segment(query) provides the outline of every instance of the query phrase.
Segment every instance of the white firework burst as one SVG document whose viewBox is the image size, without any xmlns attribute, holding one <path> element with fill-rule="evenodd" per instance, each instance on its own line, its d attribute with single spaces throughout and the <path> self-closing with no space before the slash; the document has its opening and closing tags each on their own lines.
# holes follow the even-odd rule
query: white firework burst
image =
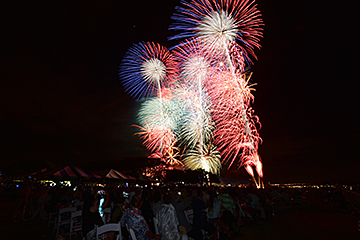
<svg viewBox="0 0 360 240">
<path fill-rule="evenodd" d="M 163 126 L 172 130 L 175 131 L 178 127 L 181 115 L 181 110 L 176 101 L 165 101 L 159 98 L 153 98 L 143 102 L 138 114 L 138 121 L 141 125 L 145 122 L 151 127 L 149 128 L 154 128 L 159 126 Z"/>
<path fill-rule="evenodd" d="M 143 62 L 141 66 L 141 72 L 144 79 L 145 80 L 149 82 L 157 84 L 158 83 L 164 80 L 166 76 L 166 67 L 163 62 L 156 58 L 152 58 Z"/>
<path fill-rule="evenodd" d="M 207 72 L 209 68 L 209 64 L 208 61 L 206 61 L 204 56 L 196 55 L 195 54 L 184 60 L 183 65 L 183 76 L 187 79 L 204 79 L 206 76 Z"/>
<path fill-rule="evenodd" d="M 238 30 L 234 20 L 231 15 L 226 12 L 222 10 L 219 12 L 213 12 L 209 15 L 205 16 L 196 29 L 198 34 L 200 38 L 204 40 L 210 45 L 216 48 L 221 47 L 219 48 L 227 47 L 230 43 L 234 41 L 237 35 Z"/>
<path fill-rule="evenodd" d="M 214 124 L 211 118 L 210 112 L 211 108 L 211 104 L 208 99 L 209 98 L 205 91 L 204 87 L 199 91 L 193 91 L 199 89 L 194 86 L 193 88 L 188 90 L 183 98 L 186 100 L 182 102 L 183 107 L 183 114 L 181 120 L 180 132 L 181 140 L 181 145 L 186 146 L 191 149 L 196 147 L 196 145 L 202 145 L 208 143 L 212 139 L 212 135 L 214 128 Z"/>
</svg>

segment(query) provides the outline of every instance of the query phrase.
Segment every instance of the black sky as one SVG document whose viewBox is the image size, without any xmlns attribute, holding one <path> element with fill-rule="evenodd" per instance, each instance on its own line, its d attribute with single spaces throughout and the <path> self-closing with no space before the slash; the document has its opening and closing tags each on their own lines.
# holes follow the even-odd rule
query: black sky
<svg viewBox="0 0 360 240">
<path fill-rule="evenodd" d="M 133 44 L 142 41 L 153 41 L 169 47 L 175 44 L 166 40 L 174 33 L 168 30 L 175 7 L 180 2 L 172 0 L 150 1 L 140 0 L 120 1 L 1 1 L 1 15 L 0 78 L 0 134 L 2 141 L 0 148 L 0 167 L 9 171 L 26 171 L 46 166 L 61 166 L 72 164 L 88 169 L 110 168 L 127 169 L 141 166 L 144 162 L 145 151 L 137 137 L 133 136 L 135 129 L 129 127 L 134 121 L 138 104 L 125 94 L 118 77 L 118 67 L 125 52 Z M 265 181 L 277 182 L 316 181 L 343 179 L 360 180 L 359 167 L 359 119 L 358 46 L 357 35 L 358 29 L 355 5 L 341 1 L 270 1 L 262 0 L 257 2 L 265 23 L 264 37 L 261 41 L 262 49 L 256 51 L 258 58 L 252 67 L 253 81 L 257 83 L 253 107 L 262 124 L 260 132 L 264 142 L 259 149 L 264 165 Z"/>
</svg>

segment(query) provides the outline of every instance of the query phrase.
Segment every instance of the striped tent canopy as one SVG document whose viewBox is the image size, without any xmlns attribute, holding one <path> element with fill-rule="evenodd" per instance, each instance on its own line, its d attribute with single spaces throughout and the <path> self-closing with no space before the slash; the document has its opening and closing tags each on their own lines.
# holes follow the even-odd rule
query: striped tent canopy
<svg viewBox="0 0 360 240">
<path fill-rule="evenodd" d="M 50 168 L 44 168 L 35 172 L 30 173 L 26 173 L 20 174 L 14 176 L 14 179 L 21 179 L 26 177 L 26 178 L 30 177 L 31 178 L 46 178 L 55 172 Z"/>
<path fill-rule="evenodd" d="M 147 182 L 156 182 L 156 180 L 151 178 L 144 175 L 140 175 L 138 178 L 139 180 Z"/>
<path fill-rule="evenodd" d="M 121 179 L 130 180 L 134 180 L 137 179 L 133 177 L 122 173 L 113 169 L 111 169 L 106 176 L 106 178 L 112 178 Z"/>
<path fill-rule="evenodd" d="M 97 178 L 101 178 L 100 176 L 94 173 L 89 172 L 82 169 L 81 168 L 70 165 L 69 165 L 54 173 L 53 176 L 72 177 L 78 177 Z"/>
<path fill-rule="evenodd" d="M 104 178 L 116 179 L 131 180 L 135 180 L 137 179 L 133 177 L 125 174 L 113 169 L 109 170 L 105 170 L 95 171 L 96 174 Z"/>
<path fill-rule="evenodd" d="M 31 172 L 30 176 L 33 176 L 41 174 L 48 172 L 52 170 L 51 168 L 44 168 L 40 170 L 32 173 Z"/>
</svg>

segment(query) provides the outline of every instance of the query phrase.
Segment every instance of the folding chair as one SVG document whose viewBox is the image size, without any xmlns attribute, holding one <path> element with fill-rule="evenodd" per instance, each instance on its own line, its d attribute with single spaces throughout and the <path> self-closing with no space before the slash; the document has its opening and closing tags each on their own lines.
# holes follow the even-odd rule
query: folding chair
<svg viewBox="0 0 360 240">
<path fill-rule="evenodd" d="M 130 237 L 131 235 L 131 240 L 137 240 L 137 239 L 133 230 L 134 229 L 129 229 Z"/>
<path fill-rule="evenodd" d="M 47 213 L 45 216 L 45 217 L 44 221 L 48 221 L 48 227 L 52 224 L 56 225 L 55 224 L 57 219 L 58 211 L 51 213 Z M 54 228 L 55 230 L 55 225 Z"/>
<path fill-rule="evenodd" d="M 75 211 L 77 212 L 72 212 L 71 215 L 70 233 L 70 239 L 71 239 L 73 234 L 82 234 L 82 211 Z M 75 239 L 77 239 L 76 237 Z"/>
<path fill-rule="evenodd" d="M 76 211 L 76 208 L 74 207 L 68 207 L 66 208 L 60 209 L 56 220 L 54 226 L 54 230 L 56 230 L 56 236 L 55 234 L 56 238 L 61 232 L 60 230 L 64 231 L 64 233 L 70 233 L 71 215 L 71 213 Z"/>
<path fill-rule="evenodd" d="M 157 218 L 154 217 L 153 220 L 155 229 L 155 233 L 158 234 L 159 234 L 158 227 L 158 222 Z"/>
<path fill-rule="evenodd" d="M 103 239 L 107 238 L 106 237 L 105 233 L 110 232 L 115 232 L 115 235 L 118 235 L 116 239 L 118 240 L 122 240 L 121 229 L 120 223 L 116 224 L 106 224 L 102 226 L 98 227 L 96 227 L 96 240 Z"/>
<path fill-rule="evenodd" d="M 77 208 L 78 212 L 80 209 L 81 211 L 84 203 L 83 201 L 75 201 L 73 204 L 73 206 Z"/>
<path fill-rule="evenodd" d="M 104 223 L 105 224 L 109 223 L 111 215 L 111 208 L 104 208 L 103 210 L 103 214 L 102 219 Z"/>
<path fill-rule="evenodd" d="M 186 218 L 191 225 L 193 224 L 193 217 L 194 219 L 193 209 L 187 209 L 189 210 L 184 210 L 184 211 Z"/>
</svg>

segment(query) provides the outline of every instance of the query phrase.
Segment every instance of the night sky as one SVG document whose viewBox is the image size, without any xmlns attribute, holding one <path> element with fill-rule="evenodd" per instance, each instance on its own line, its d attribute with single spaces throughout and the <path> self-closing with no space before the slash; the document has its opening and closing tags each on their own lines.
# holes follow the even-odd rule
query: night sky
<svg viewBox="0 0 360 240">
<path fill-rule="evenodd" d="M 135 123 L 135 117 L 139 104 L 125 93 L 118 77 L 119 65 L 127 49 L 139 41 L 153 41 L 169 47 L 177 44 L 166 40 L 175 33 L 167 29 L 172 22 L 170 18 L 180 1 L 169 0 L 153 1 L 146 0 L 116 1 L 1 1 L 0 89 L 0 170 L 12 173 L 27 172 L 45 167 L 61 167 L 71 164 L 90 170 L 110 168 L 121 170 L 138 168 L 145 164 L 147 153 L 130 125 Z M 270 1 L 262 0 L 257 2 L 265 24 L 261 50 L 255 50 L 258 60 L 254 59 L 252 83 L 257 83 L 253 107 L 262 124 L 260 133 L 264 143 L 258 148 L 264 164 L 264 180 L 272 182 L 360 181 L 359 146 L 360 142 L 358 52 L 356 6 L 342 1 Z"/>
</svg>

